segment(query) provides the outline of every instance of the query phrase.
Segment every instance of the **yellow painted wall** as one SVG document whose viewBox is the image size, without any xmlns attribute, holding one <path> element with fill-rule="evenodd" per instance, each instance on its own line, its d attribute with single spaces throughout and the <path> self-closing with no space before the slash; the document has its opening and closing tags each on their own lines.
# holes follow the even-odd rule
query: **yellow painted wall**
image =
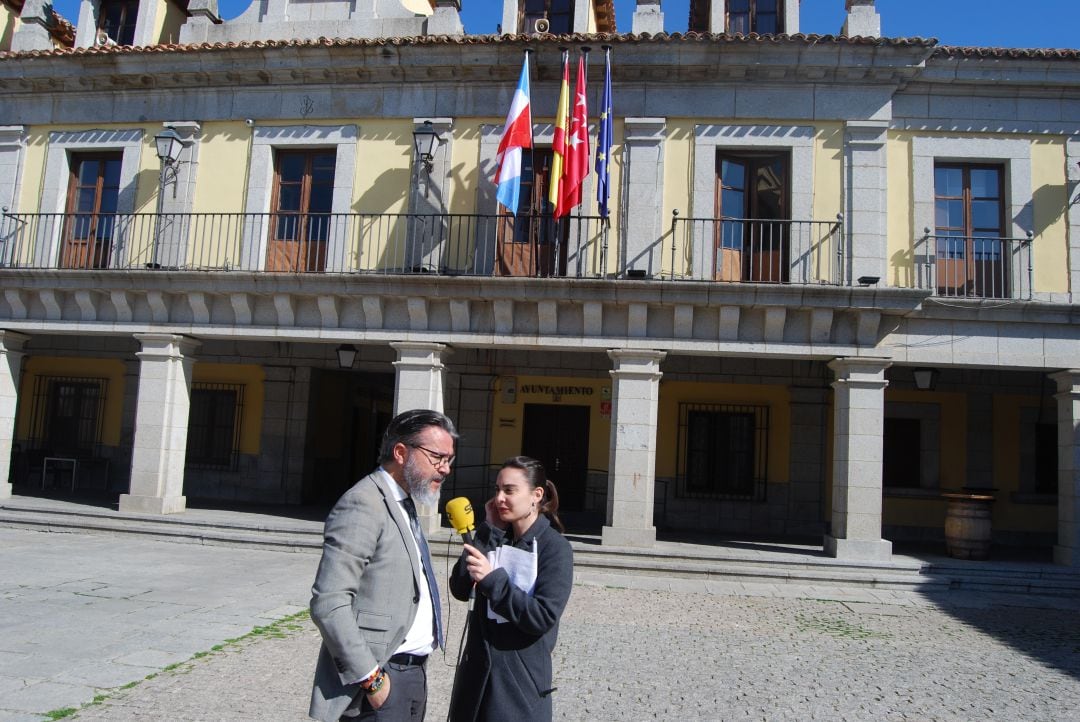
<svg viewBox="0 0 1080 722">
<path fill-rule="evenodd" d="M 967 456 L 967 399 L 965 394 L 933 391 L 898 390 L 885 389 L 885 402 L 906 403 L 937 404 L 939 408 L 939 439 L 940 457 L 939 479 L 941 492 L 958 491 L 966 484 Z M 946 504 L 944 500 L 933 498 L 910 498 L 885 496 L 883 506 L 883 523 L 887 525 L 922 527 L 940 527 L 944 522 Z"/>
<path fill-rule="evenodd" d="M 1062 138 L 1035 138 L 1032 142 L 1032 191 L 1034 246 L 1034 289 L 1040 292 L 1068 292 L 1068 225 L 1067 212 L 1069 205 L 1065 145 Z"/>
<path fill-rule="evenodd" d="M 886 280 L 888 285 L 899 287 L 911 287 L 915 286 L 913 243 L 915 231 L 913 227 L 913 196 L 911 162 L 912 147 L 910 134 L 890 131 L 888 135 L 887 157 L 888 169 L 887 210 L 888 218 L 886 258 L 889 264 Z"/>
<path fill-rule="evenodd" d="M 11 47 L 12 37 L 19 24 L 18 16 L 4 3 L 0 3 L 0 50 L 9 50 Z"/>
<path fill-rule="evenodd" d="M 1068 292 L 1067 236 L 1067 219 L 1065 215 L 1068 202 L 1064 139 L 1010 134 L 988 134 L 975 137 L 991 140 L 1026 140 L 1031 143 L 1031 161 L 1035 284 L 1035 292 Z M 894 131 L 889 133 L 888 160 L 888 277 L 890 285 L 910 287 L 915 284 L 913 265 L 913 245 L 917 236 L 921 237 L 923 229 L 913 227 L 913 190 L 911 141 L 914 136 L 948 137 L 943 134 L 920 132 Z M 1008 199 L 1014 204 L 1025 202 L 1029 199 Z"/>
<path fill-rule="evenodd" d="M 125 363 L 119 359 L 79 358 L 67 357 L 28 356 L 24 363 L 18 403 L 16 438 L 24 439 L 29 437 L 35 385 L 39 377 L 47 376 L 58 377 L 96 378 L 108 379 L 101 430 L 101 443 L 106 446 L 118 446 L 121 435 L 121 426 L 125 388 Z"/>
<path fill-rule="evenodd" d="M 1037 409 L 1039 405 L 1039 398 L 1032 396 L 1002 394 L 994 396 L 993 409 L 993 462 L 994 474 L 992 486 L 998 490 L 993 508 L 993 526 L 997 529 L 1016 531 L 1038 531 L 1052 533 L 1057 530 L 1057 507 L 1052 505 L 1016 504 L 1012 498 L 1013 493 L 1020 491 L 1020 432 L 1023 411 L 1028 408 Z M 1046 416 L 1048 421 L 1056 421 L 1056 410 L 1049 409 Z"/>
<path fill-rule="evenodd" d="M 714 384 L 674 381 L 661 381 L 659 397 L 656 472 L 657 477 L 672 477 L 676 475 L 679 420 L 679 403 L 764 405 L 769 407 L 767 478 L 768 483 L 787 483 L 789 478 L 791 436 L 790 399 L 787 387 L 772 385 L 744 384 Z"/>
<path fill-rule="evenodd" d="M 264 404 L 265 382 L 265 373 L 261 366 L 250 364 L 225 364 L 196 362 L 193 368 L 193 382 L 244 385 L 244 391 L 239 452 L 243 454 L 254 455 L 259 453 Z"/>
<path fill-rule="evenodd" d="M 199 213 L 242 213 L 245 209 L 245 196 L 252 132 L 241 119 L 237 121 L 203 123 L 201 127 L 201 143 L 199 153 L 199 166 L 193 202 L 193 211 Z"/>
<path fill-rule="evenodd" d="M 610 405 L 608 413 L 604 414 L 605 402 L 610 402 L 611 382 L 607 379 L 541 376 L 514 376 L 496 378 L 493 388 L 490 464 L 501 464 L 506 458 L 521 454 L 524 408 L 525 403 L 560 404 L 590 407 L 590 417 L 588 463 L 589 469 L 607 469 L 610 434 Z M 592 389 L 591 395 L 564 395 L 559 399 L 554 399 L 550 393 L 527 393 L 521 389 L 530 385 L 542 385 L 551 387 L 566 386 Z M 508 400 L 507 391 L 512 386 L 516 391 L 512 400 Z"/>
<path fill-rule="evenodd" d="M 158 7 L 156 12 L 155 35 L 160 43 L 174 44 L 179 42 L 180 29 L 188 17 L 176 3 L 165 0 L 157 0 Z"/>
<path fill-rule="evenodd" d="M 400 0 L 403 6 L 408 10 L 416 15 L 428 17 L 433 14 L 432 4 L 427 0 Z"/>
</svg>

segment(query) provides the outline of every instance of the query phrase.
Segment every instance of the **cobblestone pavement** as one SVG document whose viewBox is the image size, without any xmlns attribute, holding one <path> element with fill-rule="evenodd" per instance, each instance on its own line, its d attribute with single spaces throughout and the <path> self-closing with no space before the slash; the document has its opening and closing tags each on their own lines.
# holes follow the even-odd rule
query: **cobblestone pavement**
<svg viewBox="0 0 1080 722">
<path fill-rule="evenodd" d="M 914 595 L 905 603 L 887 604 L 816 599 L 715 595 L 576 585 L 564 619 L 555 658 L 557 720 L 1080 720 L 1080 627 L 1074 610 L 986 604 L 970 597 L 940 604 Z M 307 619 L 282 638 L 253 638 L 160 675 L 77 714 L 75 720 L 303 720 L 319 637 Z M 427 720 L 445 720 L 456 638 L 445 660 L 436 656 L 429 665 L 431 692 Z M 464 610 L 454 602 L 452 622 L 459 632 Z M 1037 600 L 1019 599 L 1020 604 L 1037 604 Z"/>
</svg>

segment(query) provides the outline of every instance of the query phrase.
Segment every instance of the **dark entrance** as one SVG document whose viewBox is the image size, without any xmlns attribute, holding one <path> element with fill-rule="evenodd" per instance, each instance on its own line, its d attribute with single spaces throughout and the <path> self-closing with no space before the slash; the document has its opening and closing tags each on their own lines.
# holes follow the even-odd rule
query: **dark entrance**
<svg viewBox="0 0 1080 722">
<path fill-rule="evenodd" d="M 547 404 L 525 404 L 524 411 L 522 454 L 538 459 L 543 464 L 551 481 L 555 483 L 559 493 L 561 510 L 579 511 L 584 508 L 588 461 L 590 407 Z"/>
<path fill-rule="evenodd" d="M 394 378 L 392 374 L 372 374 L 325 370 L 313 373 L 308 419 L 304 483 L 304 504 L 332 504 L 354 483 L 376 468 L 381 436 L 392 417 Z"/>
</svg>

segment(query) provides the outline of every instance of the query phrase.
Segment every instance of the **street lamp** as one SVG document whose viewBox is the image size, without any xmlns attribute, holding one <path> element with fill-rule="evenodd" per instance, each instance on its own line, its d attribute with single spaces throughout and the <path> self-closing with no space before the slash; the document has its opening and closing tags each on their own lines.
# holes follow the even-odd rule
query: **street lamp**
<svg viewBox="0 0 1080 722">
<path fill-rule="evenodd" d="M 415 152 L 417 156 L 422 163 L 426 171 L 430 173 L 433 167 L 434 154 L 441 142 L 441 138 L 434 128 L 431 120 L 425 120 L 422 125 L 416 127 L 413 132 Z"/>
<path fill-rule="evenodd" d="M 161 226 L 164 203 L 164 193 L 169 177 L 170 169 L 174 180 L 176 175 L 176 168 L 184 143 L 174 129 L 168 128 L 154 136 L 157 156 L 160 162 L 159 184 L 155 222 L 155 229 L 150 268 L 160 268 L 158 257 Z"/>
</svg>

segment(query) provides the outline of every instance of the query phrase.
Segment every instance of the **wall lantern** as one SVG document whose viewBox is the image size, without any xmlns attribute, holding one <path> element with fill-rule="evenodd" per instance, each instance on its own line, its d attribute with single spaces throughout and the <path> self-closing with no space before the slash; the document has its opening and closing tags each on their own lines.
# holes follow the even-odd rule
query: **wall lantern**
<svg viewBox="0 0 1080 722">
<path fill-rule="evenodd" d="M 157 155 L 161 162 L 163 167 L 173 165 L 178 161 L 180 153 L 183 148 L 184 144 L 179 135 L 172 128 L 168 128 L 154 136 Z"/>
<path fill-rule="evenodd" d="M 342 369 L 351 369 L 355 361 L 358 351 L 352 344 L 343 344 L 338 347 L 336 351 L 339 367 Z"/>
<path fill-rule="evenodd" d="M 932 390 L 935 386 L 938 373 L 938 370 L 934 368 L 915 368 L 912 372 L 916 388 L 920 390 Z"/>
<path fill-rule="evenodd" d="M 864 287 L 868 287 L 876 284 L 880 281 L 880 277 L 874 276 L 864 275 L 866 276 L 860 276 L 857 280 L 859 286 Z"/>
<path fill-rule="evenodd" d="M 415 152 L 427 172 L 430 173 L 433 167 L 434 154 L 441 142 L 441 138 L 434 128 L 431 120 L 425 120 L 423 124 L 415 127 L 413 132 Z"/>
</svg>

